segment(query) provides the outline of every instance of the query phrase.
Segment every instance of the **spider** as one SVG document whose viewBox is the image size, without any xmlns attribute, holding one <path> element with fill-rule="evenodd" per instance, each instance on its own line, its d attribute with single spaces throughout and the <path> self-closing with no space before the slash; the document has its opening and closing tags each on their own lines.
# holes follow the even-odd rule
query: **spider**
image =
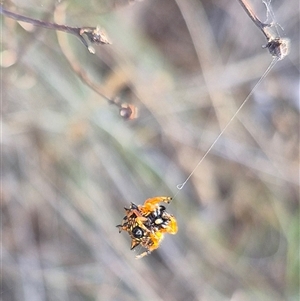
<svg viewBox="0 0 300 301">
<path fill-rule="evenodd" d="M 164 236 L 164 233 L 176 234 L 178 229 L 176 220 L 174 216 L 166 212 L 166 207 L 158 204 L 162 202 L 169 203 L 173 199 L 170 197 L 155 197 L 146 200 L 143 205 L 137 205 L 132 202 L 129 208 L 124 208 L 126 213 L 121 225 L 117 225 L 120 233 L 123 230 L 128 232 L 132 240 L 131 243 L 131 250 L 140 245 L 146 249 L 146 251 L 135 257 L 138 259 L 150 254 L 154 250 L 158 248 Z"/>
</svg>

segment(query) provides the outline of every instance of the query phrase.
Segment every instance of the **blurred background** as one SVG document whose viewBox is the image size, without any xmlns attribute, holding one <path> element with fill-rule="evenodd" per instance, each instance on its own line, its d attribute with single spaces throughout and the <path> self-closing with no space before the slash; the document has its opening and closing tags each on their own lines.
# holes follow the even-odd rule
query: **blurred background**
<svg viewBox="0 0 300 301">
<path fill-rule="evenodd" d="M 96 55 L 90 54 L 76 36 L 36 27 L 1 16 L 2 30 L 1 60 L 2 116 L 2 250 L 1 299 L 6 301 L 21 300 L 109 300 L 113 301 L 138 300 L 163 301 L 230 300 L 237 301 L 260 300 L 299 300 L 299 1 L 272 0 L 281 36 L 291 38 L 291 53 L 273 68 L 183 188 L 179 191 L 176 186 L 183 183 L 270 64 L 272 57 L 262 45 L 266 44 L 265 38 L 236 0 L 160 0 L 130 1 L 120 0 L 60 1 L 16 0 L 2 2 L 6 9 L 29 17 L 72 26 L 100 26 L 105 29 L 113 45 L 95 46 Z M 126 232 L 119 234 L 116 225 L 121 223 L 125 207 L 132 203 L 141 204 L 148 198 L 161 195 L 175 197 L 167 210 L 177 217 L 179 228 L 177 235 L 167 235 L 158 250 L 138 261 L 134 257 L 144 251 L 141 247 L 130 252 L 130 239 Z M 108 97 L 135 106 L 139 112 L 137 118 L 125 119 L 120 116 L 119 109 L 89 87 L 80 77 L 83 73 Z M 261 19 L 266 21 L 266 9 L 261 0 L 251 0 L 251 4 Z"/>
</svg>

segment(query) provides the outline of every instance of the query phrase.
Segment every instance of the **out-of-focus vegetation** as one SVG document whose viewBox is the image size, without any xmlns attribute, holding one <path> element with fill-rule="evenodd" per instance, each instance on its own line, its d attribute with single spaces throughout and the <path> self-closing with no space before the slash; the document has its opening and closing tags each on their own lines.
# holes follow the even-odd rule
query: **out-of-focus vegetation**
<svg viewBox="0 0 300 301">
<path fill-rule="evenodd" d="M 96 55 L 91 55 L 76 37 L 36 27 L 2 17 L 2 65 L 1 69 L 2 95 L 2 279 L 1 300 L 106 300 L 152 300 L 235 300 L 299 300 L 299 38 L 299 5 L 297 1 L 274 1 L 272 5 L 278 21 L 292 42 L 290 55 L 275 66 L 182 190 L 178 191 L 176 185 L 182 183 L 246 97 L 272 60 L 267 50 L 260 47 L 267 42 L 236 1 L 164 0 L 146 0 L 142 2 L 93 0 L 89 1 L 4 1 L 4 7 L 20 14 L 49 21 L 60 20 L 71 26 L 103 26 L 113 44 L 96 47 Z M 139 204 L 156 195 L 177 196 L 167 210 L 178 218 L 179 232 L 174 236 L 167 236 L 158 250 L 140 261 L 133 257 L 143 250 L 129 251 L 130 240 L 126 233 L 119 234 L 115 226 L 121 222 L 124 214 L 123 207 L 133 202 Z M 139 108 L 139 118 L 124 121 L 116 108 L 82 82 L 71 67 L 65 55 L 70 49 L 75 63 L 110 97 L 116 97 Z M 265 6 L 259 1 L 252 0 L 259 15 L 264 20 Z"/>
</svg>

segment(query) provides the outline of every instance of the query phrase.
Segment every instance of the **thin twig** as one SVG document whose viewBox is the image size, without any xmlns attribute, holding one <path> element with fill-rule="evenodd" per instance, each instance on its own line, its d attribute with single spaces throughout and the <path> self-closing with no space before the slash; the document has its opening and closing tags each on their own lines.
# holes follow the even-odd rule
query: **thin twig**
<svg viewBox="0 0 300 301">
<path fill-rule="evenodd" d="M 266 38 L 267 40 L 267 44 L 262 47 L 267 48 L 273 57 L 274 58 L 278 60 L 282 60 L 287 54 L 288 56 L 290 45 L 290 40 L 286 38 L 285 39 L 280 37 L 278 33 L 275 35 L 269 32 L 267 29 L 268 28 L 274 27 L 274 20 L 269 24 L 263 23 L 257 16 L 252 9 L 247 0 L 238 0 L 248 15 L 254 23 L 262 32 Z M 268 3 L 264 2 L 267 8 L 268 12 L 272 11 L 268 5 Z M 274 18 L 274 16 L 272 13 L 272 17 Z"/>
<path fill-rule="evenodd" d="M 107 37 L 105 32 L 98 27 L 73 27 L 65 25 L 43 21 L 35 19 L 21 15 L 15 13 L 7 10 L 6 11 L 1 4 L 0 9 L 0 14 L 13 19 L 31 24 L 38 27 L 41 27 L 57 31 L 60 31 L 77 36 L 81 41 L 88 49 L 90 53 L 95 53 L 93 47 L 88 44 L 87 39 L 90 43 L 99 44 L 111 44 Z M 118 98 L 112 99 L 106 96 L 100 88 L 96 84 L 91 81 L 85 71 L 80 68 L 79 64 L 74 63 L 74 58 L 70 59 L 71 53 L 67 58 L 73 69 L 80 78 L 84 82 L 97 93 L 107 100 L 109 103 L 118 107 L 120 115 L 125 119 L 132 119 L 136 118 L 136 107 L 132 105 L 120 102 Z M 83 37 L 86 36 L 87 40 Z"/>
<path fill-rule="evenodd" d="M 60 31 L 77 36 L 84 45 L 88 48 L 89 52 L 94 53 L 94 49 L 92 48 L 84 37 L 85 35 L 89 42 L 98 45 L 111 44 L 107 37 L 105 32 L 98 27 L 73 27 L 39 20 L 24 16 L 7 10 L 6 11 L 1 4 L 0 9 L 0 14 L 13 19 L 24 22 L 29 23 L 35 26 L 41 27 L 53 30 Z"/>
<path fill-rule="evenodd" d="M 267 39 L 268 41 L 271 37 L 270 33 L 267 32 L 265 28 L 270 27 L 273 25 L 264 23 L 261 21 L 259 19 L 252 9 L 249 4 L 246 0 L 238 0 L 248 15 L 257 27 L 260 29 Z"/>
</svg>

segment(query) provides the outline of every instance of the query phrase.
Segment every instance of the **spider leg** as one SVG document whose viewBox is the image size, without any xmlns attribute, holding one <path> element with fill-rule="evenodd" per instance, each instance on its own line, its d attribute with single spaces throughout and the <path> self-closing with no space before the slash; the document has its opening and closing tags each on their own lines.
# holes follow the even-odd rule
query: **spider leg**
<svg viewBox="0 0 300 301">
<path fill-rule="evenodd" d="M 137 259 L 140 259 L 146 256 L 151 254 L 152 253 L 148 250 L 149 251 L 146 251 L 134 257 Z"/>
<path fill-rule="evenodd" d="M 150 254 L 153 251 L 159 247 L 160 243 L 162 240 L 164 236 L 163 233 L 160 232 L 150 233 L 151 243 L 153 243 L 149 246 L 150 245 L 143 245 L 143 247 L 147 248 L 147 250 L 134 258 L 139 259 L 145 256 Z"/>
<path fill-rule="evenodd" d="M 162 232 L 172 234 L 176 234 L 178 230 L 177 222 L 175 218 L 171 215 L 170 216 L 170 221 L 168 225 L 163 229 L 161 229 Z"/>
<path fill-rule="evenodd" d="M 158 203 L 163 202 L 170 204 L 168 203 L 170 203 L 172 199 L 171 197 L 166 197 L 162 196 L 160 197 L 150 198 L 145 201 L 143 206 L 140 205 L 139 208 L 140 211 L 146 214 L 147 213 L 153 211 L 158 207 Z"/>
</svg>

